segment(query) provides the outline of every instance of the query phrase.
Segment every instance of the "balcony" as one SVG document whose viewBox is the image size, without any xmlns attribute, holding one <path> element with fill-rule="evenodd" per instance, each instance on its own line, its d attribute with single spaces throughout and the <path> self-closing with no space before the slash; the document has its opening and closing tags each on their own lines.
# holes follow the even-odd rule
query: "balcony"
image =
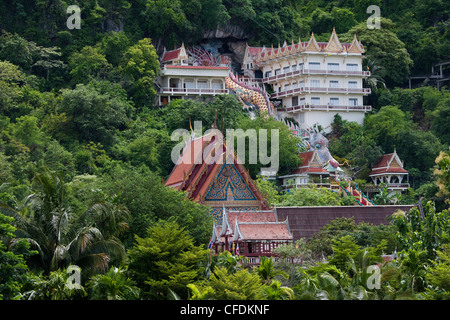
<svg viewBox="0 0 450 320">
<path fill-rule="evenodd" d="M 202 88 L 174 88 L 162 87 L 164 88 L 160 88 L 159 87 L 158 94 L 182 95 L 209 95 L 226 94 L 230 93 L 228 89 L 224 89 Z"/>
<path fill-rule="evenodd" d="M 355 111 L 359 111 L 370 112 L 372 109 L 370 105 L 317 105 L 306 104 L 277 109 L 280 111 L 284 111 L 290 113 L 301 111 Z"/>
<path fill-rule="evenodd" d="M 298 70 L 263 78 L 263 83 L 271 83 L 276 82 L 280 80 L 284 80 L 303 75 L 336 75 L 351 76 L 355 76 L 370 77 L 370 71 L 361 71 L 339 70 L 317 69 L 302 69 Z"/>
<path fill-rule="evenodd" d="M 410 184 L 408 183 L 388 183 L 387 185 L 388 189 L 397 190 L 405 190 L 409 188 L 410 186 Z M 378 188 L 380 187 L 378 186 L 377 186 Z"/>
<path fill-rule="evenodd" d="M 300 88 L 291 89 L 274 93 L 271 96 L 271 98 L 281 98 L 286 97 L 297 94 L 310 93 L 343 93 L 350 94 L 348 93 L 365 94 L 371 94 L 371 88 L 345 88 L 323 87 L 298 87 Z"/>
</svg>

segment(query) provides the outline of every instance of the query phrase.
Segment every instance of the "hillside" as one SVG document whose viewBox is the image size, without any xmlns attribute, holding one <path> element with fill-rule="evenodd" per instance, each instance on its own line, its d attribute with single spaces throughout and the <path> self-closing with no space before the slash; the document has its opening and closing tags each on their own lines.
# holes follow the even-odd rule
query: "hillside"
<svg viewBox="0 0 450 320">
<path fill-rule="evenodd" d="M 60 248 L 70 251 L 69 244 L 92 244 L 95 238 L 105 246 L 114 247 L 114 256 L 89 258 L 115 263 L 128 251 L 138 274 L 140 263 L 147 258 L 134 246 L 137 240 L 144 246 L 155 244 L 146 238 L 150 233 L 162 243 L 168 229 L 176 230 L 187 252 L 199 252 L 179 258 L 186 260 L 189 272 L 169 281 L 187 297 L 185 285 L 204 277 L 194 266 L 198 266 L 211 235 L 212 222 L 206 207 L 188 200 L 183 194 L 166 187 L 164 183 L 173 168 L 171 152 L 176 143 L 170 138 L 175 129 L 189 129 L 193 121 L 202 121 L 204 129 L 218 122 L 230 128 L 257 129 L 280 128 L 280 167 L 285 174 L 299 165 L 296 141 L 289 139 L 289 131 L 278 122 L 257 117 L 253 122 L 234 95 L 218 96 L 211 102 L 177 100 L 164 107 L 155 107 L 155 80 L 160 69 L 160 54 L 180 46 L 207 45 L 232 56 L 234 72 L 239 72 L 246 45 L 276 47 L 281 43 L 308 39 L 313 32 L 318 41 L 327 42 L 334 27 L 342 42 L 351 42 L 355 34 L 365 48 L 364 68 L 372 72 L 364 85 L 372 90 L 365 102 L 373 107 L 362 125 L 336 117 L 328 136 L 330 153 L 342 163 L 347 162 L 353 179 L 361 185 L 369 184 L 370 169 L 383 154 L 397 152 L 409 174 L 411 188 L 398 199 L 398 204 L 434 203 L 437 212 L 448 212 L 448 155 L 450 143 L 450 99 L 449 82 L 436 83 L 439 63 L 450 61 L 450 7 L 445 0 L 188 0 L 40 0 L 7 0 L 0 2 L 0 200 L 3 212 L 21 213 L 29 220 L 39 224 L 38 228 L 19 232 L 39 231 L 49 235 L 57 229 L 68 237 Z M 316 193 L 312 190 L 300 194 L 302 205 L 350 204 L 331 192 Z M 43 265 L 35 258 L 28 266 L 37 266 L 47 275 L 59 267 L 51 255 L 61 237 L 45 240 Z M 258 178 L 258 186 L 271 201 L 296 206 L 299 202 Z M 381 11 L 380 28 L 369 29 L 367 19 L 372 15 L 366 11 L 369 5 L 377 5 Z M 81 8 L 80 29 L 67 27 L 77 19 L 73 11 L 66 12 L 69 4 Z M 101 218 L 102 237 L 87 232 Z M 246 165 L 253 179 L 257 179 L 259 165 Z M 166 289 L 164 280 L 153 278 L 155 287 Z M 85 227 L 86 234 L 71 232 L 74 225 Z M 42 221 L 56 211 L 61 219 Z M 11 238 L 10 231 L 0 230 L 0 237 Z M 344 241 L 336 246 L 344 252 L 349 244 Z M 86 264 L 88 253 L 76 257 Z M 443 65 L 443 71 L 448 77 L 450 65 Z M 156 290 L 145 298 L 159 298 Z M 404 240 L 414 232 L 414 227 L 404 234 Z M 149 284 L 142 279 L 137 280 L 143 287 Z M 184 268 L 171 261 L 173 269 Z M 436 247 L 448 240 L 444 235 Z M 439 230 L 448 233 L 448 225 Z M 351 232 L 361 232 L 355 225 Z M 173 252 L 178 248 L 161 248 Z M 124 245 L 115 249 L 117 242 Z M 370 245 L 381 244 L 375 240 Z"/>
</svg>

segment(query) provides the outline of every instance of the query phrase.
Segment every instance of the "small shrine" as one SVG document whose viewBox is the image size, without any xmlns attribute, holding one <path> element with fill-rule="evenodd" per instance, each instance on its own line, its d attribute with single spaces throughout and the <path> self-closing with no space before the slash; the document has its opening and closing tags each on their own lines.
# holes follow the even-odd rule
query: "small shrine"
<svg viewBox="0 0 450 320">
<path fill-rule="evenodd" d="M 404 169 L 404 165 L 397 153 L 395 149 L 393 153 L 386 154 L 381 157 L 376 163 L 373 167 L 371 172 L 369 175 L 375 185 L 378 186 L 383 183 L 387 184 L 389 190 L 397 192 L 402 192 L 409 188 L 409 172 Z"/>
<path fill-rule="evenodd" d="M 274 256 L 274 249 L 281 245 L 292 243 L 293 239 L 287 219 L 283 221 L 279 221 L 275 207 L 273 210 L 247 211 L 230 210 L 224 206 L 223 209 L 222 223 L 218 224 L 214 223 L 210 247 L 213 253 L 218 253 L 226 251 L 232 252 L 232 254 L 246 257 L 249 264 L 259 264 L 260 260 L 259 256 Z"/>
</svg>

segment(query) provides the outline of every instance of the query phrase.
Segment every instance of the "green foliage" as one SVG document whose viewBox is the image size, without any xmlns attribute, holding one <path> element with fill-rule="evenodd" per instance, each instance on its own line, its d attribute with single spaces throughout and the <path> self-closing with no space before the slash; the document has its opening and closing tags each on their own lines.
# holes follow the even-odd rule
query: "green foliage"
<svg viewBox="0 0 450 320">
<path fill-rule="evenodd" d="M 155 50 L 149 38 L 143 38 L 145 39 L 139 40 L 137 44 L 130 47 L 125 51 L 118 70 L 123 75 L 125 84 L 124 85 L 130 96 L 132 96 L 136 106 L 140 108 L 153 105 L 153 101 L 156 93 L 154 86 L 154 81 L 159 69 L 159 60 Z"/>
<path fill-rule="evenodd" d="M 161 177 L 153 173 L 147 168 L 143 167 L 139 168 L 129 168 L 125 167 L 115 167 L 108 175 L 104 175 L 100 181 L 99 185 L 106 194 L 113 195 L 118 195 L 120 203 L 126 206 L 133 216 L 129 222 L 130 229 L 126 236 L 125 242 L 127 246 L 132 245 L 133 237 L 135 234 L 141 237 L 145 237 L 147 229 L 159 220 L 166 220 L 170 218 L 176 219 L 177 223 L 185 227 L 194 238 L 197 245 L 208 243 L 212 224 L 212 218 L 207 207 L 186 199 L 185 194 L 176 191 L 162 184 Z"/>
<path fill-rule="evenodd" d="M 59 111 L 66 114 L 70 119 L 67 124 L 70 134 L 82 141 L 91 142 L 89 141 L 99 142 L 105 145 L 111 145 L 114 141 L 114 135 L 116 131 L 125 129 L 129 114 L 132 108 L 131 102 L 124 96 L 123 91 L 117 84 L 107 83 L 91 83 L 86 85 L 82 84 L 78 84 L 74 90 L 64 90 L 62 94 L 62 101 Z"/>
<path fill-rule="evenodd" d="M 134 300 L 138 299 L 140 290 L 135 286 L 133 282 L 126 274 L 126 270 L 121 268 L 111 267 L 106 273 L 93 276 L 86 284 L 90 291 L 90 299 L 95 300 Z"/>
<path fill-rule="evenodd" d="M 36 251 L 30 251 L 30 244 L 25 240 L 9 243 L 9 242 L 14 236 L 16 228 L 12 226 L 14 219 L 5 215 L 0 212 L 0 300 L 10 300 L 20 298 L 22 292 L 25 285 L 29 280 L 28 267 L 25 260 L 30 256 L 37 253 Z"/>
<path fill-rule="evenodd" d="M 381 29 L 368 29 L 365 21 L 350 29 L 345 39 L 348 41 L 356 34 L 358 39 L 363 43 L 368 57 L 377 61 L 378 65 L 382 66 L 384 72 L 380 75 L 386 82 L 387 86 L 399 85 L 408 79 L 411 67 L 413 63 L 403 42 L 399 40 L 393 29 L 395 25 L 391 20 L 381 17 Z"/>
<path fill-rule="evenodd" d="M 261 132 L 267 132 L 267 154 L 269 158 L 278 157 L 279 164 L 278 175 L 286 174 L 298 166 L 300 162 L 298 155 L 298 146 L 299 138 L 291 134 L 291 133 L 287 126 L 276 120 L 271 117 L 266 117 L 260 116 L 255 119 L 245 118 L 241 118 L 236 127 L 242 129 L 244 134 L 252 130 L 256 130 L 256 137 L 257 141 L 250 135 L 244 139 L 246 140 L 245 164 L 244 164 L 249 171 L 251 176 L 255 177 L 260 174 L 260 169 L 273 165 L 273 163 L 265 164 L 263 165 L 261 160 L 262 148 L 256 148 L 259 144 L 262 138 Z M 272 130 L 278 130 L 278 148 L 276 148 L 276 141 L 272 139 Z M 250 156 L 256 156 L 257 162 L 256 164 L 251 163 Z M 235 144 L 236 146 L 238 134 L 235 134 Z M 277 153 L 272 155 L 272 148 Z"/>
<path fill-rule="evenodd" d="M 32 263 L 47 274 L 71 263 L 75 263 L 82 267 L 86 275 L 99 270 L 105 270 L 109 262 L 119 262 L 123 260 L 125 255 L 123 246 L 118 237 L 123 230 L 127 227 L 126 220 L 128 212 L 119 205 L 107 203 L 96 203 L 91 205 L 78 217 L 74 217 L 66 202 L 66 188 L 60 176 L 48 170 L 36 173 L 33 188 L 34 193 L 27 196 L 23 206 L 15 209 L 2 204 L 0 209 L 4 214 L 14 217 L 17 230 L 17 239 L 27 239 L 39 253 L 39 258 Z"/>
<path fill-rule="evenodd" d="M 148 229 L 147 235 L 144 239 L 136 235 L 136 243 L 132 249 L 128 252 L 130 260 L 129 267 L 132 277 L 141 289 L 144 298 L 161 299 L 167 299 L 168 289 L 170 289 L 177 293 L 180 297 L 187 298 L 186 285 L 199 279 L 203 273 L 203 269 L 199 264 L 206 259 L 208 251 L 199 246 L 195 246 L 193 238 L 181 227 L 175 221 L 159 221 Z"/>
<path fill-rule="evenodd" d="M 429 290 L 429 298 L 436 300 L 450 300 L 450 257 L 449 246 L 447 243 L 442 250 L 437 250 L 438 259 L 432 263 L 426 276 L 427 281 L 433 286 L 434 290 Z"/>
<path fill-rule="evenodd" d="M 17 0 L 0 2 L 0 197 L 2 212 L 15 217 L 14 221 L 1 217 L 0 229 L 9 231 L 0 238 L 0 289 L 3 299 L 33 299 L 138 298 L 124 266 L 91 279 L 90 297 L 82 287 L 75 291 L 67 287 L 68 274 L 63 267 L 76 262 L 83 267 L 83 282 L 88 281 L 93 269 L 102 270 L 123 260 L 126 248 L 132 247 L 134 234 L 144 239 L 147 230 L 159 220 L 175 219 L 193 238 L 194 245 L 203 245 L 209 241 L 212 221 L 206 207 L 185 199 L 185 195 L 164 186 L 161 180 L 167 177 L 173 166 L 169 153 L 176 142 L 170 140 L 171 131 L 182 128 L 190 131 L 190 122 L 202 121 L 204 131 L 215 123 L 218 129 L 280 129 L 280 174 L 289 172 L 299 164 L 297 143 L 285 127 L 269 118 L 248 119 L 237 99 L 231 95 L 218 96 L 211 102 L 177 100 L 158 110 L 153 109 L 155 93 L 154 80 L 160 68 L 157 54 L 185 43 L 186 47 L 197 44 L 220 28 L 227 37 L 219 51 L 226 53 L 234 48 L 234 40 L 248 39 L 249 45 L 268 46 L 308 39 L 312 31 L 318 41 L 328 41 L 332 27 L 336 28 L 341 42 L 350 42 L 355 33 L 366 49 L 365 67 L 372 73 L 364 82 L 373 92 L 366 100 L 374 108 L 362 126 L 336 117 L 330 136 L 330 151 L 340 163 L 348 160 L 346 169 L 361 184 L 368 179 L 370 168 L 381 155 L 396 150 L 410 174 L 411 190 L 397 199 L 401 203 L 415 203 L 423 196 L 422 204 L 433 200 L 436 208 L 426 207 L 423 221 L 414 210 L 389 226 L 355 225 L 353 221 L 337 220 L 317 233 L 309 242 L 278 248 L 283 260 L 269 267 L 270 272 L 285 271 L 290 279 L 277 276 L 264 285 L 256 272 L 243 269 L 240 259 L 230 254 L 220 255 L 198 265 L 197 277 L 189 284 L 192 298 L 313 299 L 448 299 L 447 218 L 448 196 L 449 92 L 444 88 L 438 90 L 425 81 L 422 88 L 406 89 L 408 76 L 428 75 L 434 63 L 448 59 L 450 41 L 448 23 L 449 9 L 442 0 L 387 1 L 379 0 L 308 1 L 254 0 L 123 0 L 73 1 L 83 9 L 81 30 L 66 30 L 68 2 L 60 0 Z M 351 205 L 352 199 L 318 189 L 295 190 L 281 195 L 276 187 L 259 178 L 258 185 L 272 205 Z M 399 259 L 382 267 L 383 288 L 374 292 L 365 287 L 366 272 L 362 266 L 382 244 L 387 239 L 386 254 L 401 249 Z M 378 5 L 382 11 L 381 29 L 369 30 L 366 25 L 368 5 Z M 342 271 L 331 263 L 310 267 L 333 253 L 334 246 Z M 188 297 L 187 277 L 180 275 L 180 288 L 172 292 Z M 300 271 L 288 259 L 299 259 L 308 272 Z M 247 167 L 254 178 L 261 172 L 259 164 Z M 32 268 L 45 274 L 40 276 L 30 276 L 27 265 Z M 41 170 L 41 166 L 60 173 L 58 178 Z M 171 290 L 162 280 L 158 284 L 165 294 Z M 348 250 L 354 243 L 357 255 Z M 31 255 L 30 248 L 37 249 L 38 255 Z M 338 242 L 345 236 L 352 236 L 345 242 Z M 212 281 L 199 282 L 205 276 Z"/>
<path fill-rule="evenodd" d="M 415 250 L 419 252 L 424 251 L 427 259 L 436 259 L 436 251 L 444 244 L 448 242 L 449 238 L 449 214 L 448 210 L 444 210 L 441 212 L 436 212 L 434 205 L 430 200 L 422 210 L 415 206 L 406 213 L 402 212 L 399 212 L 393 215 L 394 223 L 398 229 L 397 237 L 402 249 L 406 251 L 411 250 Z"/>
<path fill-rule="evenodd" d="M 196 300 L 208 300 L 212 299 L 219 300 L 254 300 L 262 298 L 262 291 L 263 285 L 260 277 L 256 274 L 244 269 L 231 273 L 228 272 L 225 267 L 217 267 L 207 282 L 200 283 L 197 285 L 193 284 L 189 284 L 188 288 L 190 289 L 192 294 L 191 299 Z"/>
<path fill-rule="evenodd" d="M 439 166 L 435 169 L 435 173 L 438 177 L 437 184 L 439 188 L 438 195 L 442 195 L 447 203 L 450 201 L 450 152 L 444 152 L 442 151 L 436 159 L 436 164 Z"/>
<path fill-rule="evenodd" d="M 289 189 L 289 191 L 282 195 L 280 201 L 279 206 L 337 206 L 341 204 L 341 195 L 330 190 L 326 188 L 321 188 L 311 185 L 310 187 Z"/>
<path fill-rule="evenodd" d="M 105 56 L 100 53 L 98 49 L 90 46 L 86 46 L 79 52 L 75 52 L 70 56 L 69 61 L 70 74 L 74 83 L 77 84 L 86 84 L 95 79 L 98 80 L 105 80 L 109 72 L 111 67 L 107 60 Z"/>
</svg>

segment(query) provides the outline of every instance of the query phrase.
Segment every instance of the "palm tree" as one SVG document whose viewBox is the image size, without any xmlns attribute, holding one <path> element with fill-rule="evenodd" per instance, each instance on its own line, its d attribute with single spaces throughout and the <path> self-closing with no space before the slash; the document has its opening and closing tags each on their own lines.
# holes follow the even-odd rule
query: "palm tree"
<svg viewBox="0 0 450 320">
<path fill-rule="evenodd" d="M 261 256 L 260 259 L 260 264 L 257 268 L 257 271 L 260 277 L 262 278 L 263 282 L 269 284 L 274 277 L 279 275 L 287 279 L 288 277 L 287 273 L 281 270 L 275 270 L 273 261 L 272 257 L 268 258 L 265 256 Z"/>
<path fill-rule="evenodd" d="M 82 268 L 83 272 L 90 274 L 94 271 L 105 271 L 110 261 L 115 259 L 120 260 L 125 257 L 125 249 L 117 235 L 127 227 L 126 220 L 128 213 L 125 209 L 114 203 L 95 203 L 76 219 L 65 202 L 66 188 L 60 175 L 45 168 L 43 171 L 34 173 L 34 188 L 36 192 L 26 197 L 23 206 L 14 209 L 4 204 L 0 204 L 0 210 L 3 214 L 15 217 L 16 234 L 17 238 L 26 238 L 31 244 L 32 248 L 39 252 L 39 264 L 46 274 L 71 264 L 76 264 Z"/>
<path fill-rule="evenodd" d="M 92 293 L 91 298 L 93 300 L 134 300 L 139 298 L 139 288 L 136 287 L 131 279 L 126 274 L 126 270 L 120 268 L 112 267 L 107 273 L 96 275 L 89 280 L 86 287 L 90 288 Z"/>
<path fill-rule="evenodd" d="M 378 91 L 378 87 L 380 86 L 386 89 L 386 85 L 383 76 L 385 73 L 385 69 L 379 65 L 377 64 L 376 59 L 369 59 L 368 58 L 366 67 L 369 72 L 370 70 L 370 76 L 366 78 L 365 79 L 365 83 L 370 87 L 373 92 L 377 92 Z"/>
<path fill-rule="evenodd" d="M 262 288 L 262 294 L 264 298 L 264 299 L 271 300 L 293 300 L 294 298 L 294 292 L 291 288 L 284 286 L 282 286 L 281 282 L 277 280 L 272 280 L 270 284 L 271 285 L 267 285 Z"/>
<path fill-rule="evenodd" d="M 396 194 L 390 192 L 386 183 L 382 183 L 378 186 L 380 186 L 379 191 L 374 197 L 374 202 L 379 205 L 386 205 L 391 204 L 391 203 L 396 201 Z"/>
</svg>

